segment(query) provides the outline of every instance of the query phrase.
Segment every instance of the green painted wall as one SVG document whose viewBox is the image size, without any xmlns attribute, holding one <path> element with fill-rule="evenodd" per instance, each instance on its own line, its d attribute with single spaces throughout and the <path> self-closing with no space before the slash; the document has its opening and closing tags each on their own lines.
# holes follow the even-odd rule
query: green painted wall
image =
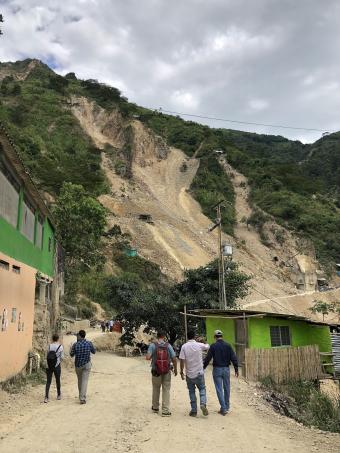
<svg viewBox="0 0 340 453">
<path fill-rule="evenodd" d="M 321 352 L 331 352 L 331 346 L 330 331 L 328 326 L 323 326 L 311 324 L 301 321 L 280 319 L 282 318 L 263 317 L 265 318 L 248 318 L 248 343 L 250 348 L 271 348 L 270 330 L 270 326 L 290 326 L 292 346 L 318 345 Z M 231 344 L 235 349 L 235 329 L 234 320 L 230 319 L 216 318 L 207 318 L 206 323 L 207 339 L 209 343 L 214 342 L 214 330 L 219 329 L 223 331 L 225 340 Z"/>
<path fill-rule="evenodd" d="M 234 320 L 232 319 L 206 318 L 206 324 L 207 340 L 210 345 L 215 341 L 214 338 L 214 331 L 218 329 L 222 331 L 224 335 L 224 340 L 231 344 L 235 350 L 235 329 Z"/>
<path fill-rule="evenodd" d="M 44 225 L 43 245 L 42 250 L 31 242 L 22 234 L 5 220 L 0 216 L 0 251 L 16 260 L 17 260 L 35 268 L 43 273 L 53 277 L 54 249 L 54 232 L 52 227 L 47 219 L 45 220 Z M 52 243 L 50 252 L 48 249 L 49 238 L 52 238 Z"/>
<path fill-rule="evenodd" d="M 331 344 L 329 327 L 310 324 L 302 321 L 279 319 L 281 318 L 274 318 L 267 317 L 263 318 L 248 318 L 248 339 L 250 348 L 271 348 L 270 330 L 270 326 L 289 326 L 290 328 L 292 346 L 319 345 L 320 352 L 331 352 Z"/>
</svg>

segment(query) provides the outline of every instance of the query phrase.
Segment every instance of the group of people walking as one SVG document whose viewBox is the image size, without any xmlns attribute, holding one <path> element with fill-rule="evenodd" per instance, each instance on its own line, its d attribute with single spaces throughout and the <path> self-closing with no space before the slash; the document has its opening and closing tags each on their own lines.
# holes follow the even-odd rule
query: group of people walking
<svg viewBox="0 0 340 453">
<path fill-rule="evenodd" d="M 115 332 L 113 331 L 120 333 L 122 332 L 122 327 L 120 322 L 116 320 L 110 319 L 111 320 L 104 321 L 104 320 L 100 322 L 101 329 L 103 333 L 108 332 Z"/>
<path fill-rule="evenodd" d="M 197 416 L 198 410 L 197 406 L 196 387 L 199 393 L 200 408 L 204 416 L 208 416 L 206 388 L 205 381 L 204 370 L 213 359 L 213 378 L 217 396 L 220 406 L 219 414 L 224 416 L 230 411 L 230 364 L 232 363 L 234 367 L 236 377 L 238 377 L 238 363 L 237 358 L 230 344 L 224 341 L 222 330 L 216 330 L 214 334 L 215 343 L 210 346 L 204 343 L 196 341 L 194 331 L 188 331 L 188 341 L 182 346 L 179 357 L 180 363 L 180 373 L 182 380 L 186 380 L 190 401 L 191 408 L 189 415 L 193 417 Z M 161 416 L 171 416 L 170 405 L 171 371 L 176 377 L 178 373 L 176 355 L 171 345 L 165 341 L 165 335 L 160 331 L 157 336 L 157 341 L 150 344 L 146 358 L 151 361 L 152 387 L 152 411 L 158 413 L 160 409 L 160 391 L 162 388 L 162 397 Z M 203 351 L 208 353 L 203 361 Z"/>
<path fill-rule="evenodd" d="M 222 331 L 216 330 L 214 334 L 215 342 L 212 346 L 195 340 L 195 331 L 188 331 L 188 340 L 182 347 L 179 354 L 181 379 L 186 381 L 189 394 L 191 408 L 189 414 L 192 418 L 198 415 L 198 409 L 196 392 L 198 388 L 200 408 L 204 416 L 208 416 L 207 400 L 204 370 L 213 359 L 213 378 L 220 407 L 219 413 L 224 416 L 230 411 L 230 364 L 233 364 L 236 377 L 238 377 L 238 365 L 237 358 L 230 344 L 224 341 Z M 176 355 L 172 346 L 166 341 L 164 333 L 158 332 L 156 340 L 149 345 L 146 359 L 151 361 L 152 387 L 152 411 L 166 417 L 171 416 L 170 404 L 171 374 L 178 375 L 178 367 Z M 86 340 L 86 334 L 85 330 L 80 330 L 77 336 L 77 341 L 71 347 L 70 356 L 75 358 L 75 369 L 78 381 L 78 388 L 80 404 L 86 404 L 88 382 L 91 369 L 91 354 L 95 354 L 96 351 L 91 341 Z M 44 403 L 49 402 L 49 392 L 53 375 L 56 377 L 57 399 L 61 400 L 61 362 L 64 357 L 64 347 L 59 341 L 59 335 L 53 335 L 52 340 L 47 352 L 47 378 Z M 162 390 L 162 403 L 160 408 L 160 396 Z M 207 353 L 203 361 L 203 352 Z"/>
<path fill-rule="evenodd" d="M 78 384 L 79 398 L 80 404 L 86 404 L 87 389 L 89 377 L 91 369 L 91 354 L 97 353 L 92 343 L 86 339 L 86 333 L 84 330 L 80 330 L 77 335 L 77 341 L 71 347 L 70 356 L 75 358 L 75 371 L 77 376 Z M 63 345 L 59 343 L 59 335 L 53 335 L 52 340 L 53 341 L 49 346 L 47 354 L 47 366 L 46 370 L 47 376 L 47 380 L 45 390 L 45 397 L 44 402 L 48 404 L 49 398 L 49 392 L 53 374 L 55 375 L 57 391 L 57 399 L 61 400 L 61 362 L 64 357 L 64 350 Z"/>
</svg>

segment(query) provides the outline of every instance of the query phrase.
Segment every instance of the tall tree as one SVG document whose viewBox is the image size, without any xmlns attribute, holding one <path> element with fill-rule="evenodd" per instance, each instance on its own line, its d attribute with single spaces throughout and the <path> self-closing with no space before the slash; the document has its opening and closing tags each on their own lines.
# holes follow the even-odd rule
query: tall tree
<svg viewBox="0 0 340 453">
<path fill-rule="evenodd" d="M 100 244 L 106 221 L 106 211 L 98 201 L 89 195 L 81 185 L 77 185 L 70 183 L 64 183 L 54 209 L 54 213 L 59 239 L 65 251 L 66 284 L 68 284 L 69 294 L 76 292 L 76 286 L 77 276 L 82 268 L 92 266 L 101 262 L 101 249 Z"/>
</svg>

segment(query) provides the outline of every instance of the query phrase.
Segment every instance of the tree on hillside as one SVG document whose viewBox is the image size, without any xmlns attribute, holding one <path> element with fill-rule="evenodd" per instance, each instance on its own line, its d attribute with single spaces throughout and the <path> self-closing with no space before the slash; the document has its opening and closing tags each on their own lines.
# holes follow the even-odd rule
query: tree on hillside
<svg viewBox="0 0 340 453">
<path fill-rule="evenodd" d="M 185 300 L 191 310 L 192 309 L 219 308 L 218 291 L 218 262 L 216 259 L 207 266 L 203 266 L 197 269 L 187 270 L 185 273 L 185 279 L 175 287 L 177 297 L 179 302 Z M 228 307 L 233 308 L 237 305 L 237 299 L 241 299 L 247 295 L 249 287 L 249 276 L 239 271 L 237 263 L 231 262 L 228 269 L 225 273 L 227 303 Z"/>
<path fill-rule="evenodd" d="M 322 313 L 323 318 L 323 322 L 326 314 L 327 315 L 330 313 L 335 311 L 335 305 L 332 303 L 328 303 L 324 301 L 320 300 L 314 300 L 313 302 L 313 306 L 310 308 L 308 309 L 313 313 Z"/>
<path fill-rule="evenodd" d="M 101 237 L 104 231 L 106 220 L 106 214 L 105 210 L 98 201 L 87 194 L 84 188 L 80 185 L 75 185 L 71 183 L 64 183 L 53 212 L 54 213 L 59 239 L 65 251 L 65 263 L 67 292 L 71 297 L 76 291 L 76 283 L 79 272 L 86 267 L 93 266 L 101 262 L 100 245 Z"/>
</svg>

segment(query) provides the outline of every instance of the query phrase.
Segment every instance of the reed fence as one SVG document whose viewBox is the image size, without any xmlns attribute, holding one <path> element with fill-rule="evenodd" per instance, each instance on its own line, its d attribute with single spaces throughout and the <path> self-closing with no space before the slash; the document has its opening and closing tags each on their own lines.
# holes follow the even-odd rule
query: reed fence
<svg viewBox="0 0 340 453">
<path fill-rule="evenodd" d="M 314 380 L 319 379 L 322 375 L 319 347 L 316 345 L 309 345 L 311 346 L 291 347 L 264 349 L 246 349 L 245 354 L 245 375 L 248 380 L 255 381 L 270 377 L 274 382 L 279 384 L 294 380 Z"/>
</svg>

